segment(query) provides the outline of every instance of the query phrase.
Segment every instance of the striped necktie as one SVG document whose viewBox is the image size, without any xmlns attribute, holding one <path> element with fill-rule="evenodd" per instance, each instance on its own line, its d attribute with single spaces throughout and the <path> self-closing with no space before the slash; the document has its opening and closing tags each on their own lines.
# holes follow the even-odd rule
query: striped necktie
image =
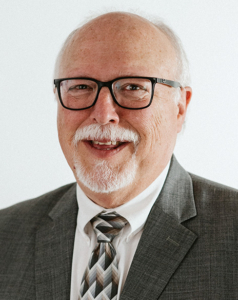
<svg viewBox="0 0 238 300">
<path fill-rule="evenodd" d="M 102 212 L 91 220 L 91 222 L 97 236 L 97 241 L 98 243 L 93 251 L 82 280 L 79 300 L 117 300 L 118 283 L 119 281 L 118 264 L 115 249 L 111 243 L 115 236 L 117 236 L 127 223 L 127 220 L 115 212 L 110 213 Z"/>
</svg>

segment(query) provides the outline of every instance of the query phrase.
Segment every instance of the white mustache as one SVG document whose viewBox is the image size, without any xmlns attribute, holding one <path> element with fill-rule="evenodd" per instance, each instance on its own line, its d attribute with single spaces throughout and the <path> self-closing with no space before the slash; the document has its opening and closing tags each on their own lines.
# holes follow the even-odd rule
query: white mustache
<svg viewBox="0 0 238 300">
<path fill-rule="evenodd" d="M 85 126 L 81 128 L 78 128 L 74 136 L 74 145 L 76 146 L 79 141 L 84 140 L 98 140 L 107 139 L 111 141 L 122 141 L 132 142 L 136 145 L 139 141 L 140 138 L 138 133 L 129 129 L 127 129 L 113 125 L 110 124 L 108 125 L 90 124 L 92 125 Z"/>
</svg>

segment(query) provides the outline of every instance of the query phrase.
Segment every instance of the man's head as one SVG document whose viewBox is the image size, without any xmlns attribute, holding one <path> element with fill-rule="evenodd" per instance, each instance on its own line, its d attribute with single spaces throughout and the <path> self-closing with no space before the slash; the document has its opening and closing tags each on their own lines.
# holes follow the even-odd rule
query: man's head
<svg viewBox="0 0 238 300">
<path fill-rule="evenodd" d="M 102 87 L 95 104 L 84 110 L 71 110 L 64 108 L 58 100 L 58 129 L 60 144 L 67 160 L 76 177 L 78 183 L 90 199 L 104 207 L 115 207 L 131 199 L 145 189 L 163 170 L 171 157 L 175 145 L 177 134 L 181 129 L 186 115 L 186 109 L 191 97 L 191 89 L 184 86 L 186 82 L 186 72 L 181 72 L 181 50 L 168 29 L 164 25 L 159 28 L 145 19 L 133 14 L 125 13 L 110 13 L 97 17 L 74 32 L 68 39 L 60 54 L 57 62 L 55 78 L 69 78 L 76 77 L 91 78 L 103 82 L 108 82 L 120 77 L 136 76 L 161 78 L 176 81 L 181 80 L 181 88 L 176 88 L 163 84 L 155 83 L 154 88 L 154 96 L 151 104 L 148 108 L 132 110 L 121 107 L 114 101 L 108 86 Z M 84 84 L 79 88 L 87 91 L 89 86 L 92 91 L 94 86 Z M 147 87 L 143 87 L 143 102 L 147 91 Z M 140 87 L 130 85 L 130 91 Z M 112 89 L 116 89 L 116 82 Z M 124 84 L 120 82 L 120 88 Z M 124 88 L 128 93 L 128 87 Z"/>
</svg>

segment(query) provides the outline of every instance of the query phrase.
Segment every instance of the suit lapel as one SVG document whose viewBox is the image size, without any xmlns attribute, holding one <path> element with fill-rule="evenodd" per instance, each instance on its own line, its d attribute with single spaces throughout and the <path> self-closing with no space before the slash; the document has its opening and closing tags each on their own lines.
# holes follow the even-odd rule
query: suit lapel
<svg viewBox="0 0 238 300">
<path fill-rule="evenodd" d="M 120 300 L 127 300 L 138 299 L 136 300 L 148 299 L 153 300 L 159 297 L 180 264 L 193 244 L 197 237 L 194 233 L 180 223 L 196 216 L 196 210 L 194 202 L 192 184 L 190 177 L 186 171 L 180 166 L 174 157 L 172 157 L 170 169 L 165 183 L 160 195 L 156 201 L 147 220 L 142 236 L 137 248 Z"/>
<path fill-rule="evenodd" d="M 38 230 L 36 236 L 35 262 L 36 270 L 35 268 L 36 284 L 36 299 L 56 299 L 58 300 L 69 299 L 71 278 L 71 269 L 73 250 L 75 232 L 77 215 L 78 210 L 76 198 L 76 190 L 75 185 L 70 188 L 58 202 L 47 218 L 43 220 L 42 225 Z"/>
</svg>

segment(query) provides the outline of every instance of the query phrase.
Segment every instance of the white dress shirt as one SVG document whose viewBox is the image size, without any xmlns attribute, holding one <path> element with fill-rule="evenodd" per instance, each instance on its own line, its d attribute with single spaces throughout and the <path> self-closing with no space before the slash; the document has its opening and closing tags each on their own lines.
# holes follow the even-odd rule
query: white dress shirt
<svg viewBox="0 0 238 300">
<path fill-rule="evenodd" d="M 128 202 L 116 208 L 110 209 L 106 209 L 97 205 L 86 196 L 77 184 L 77 198 L 79 210 L 78 212 L 72 263 L 71 289 L 70 300 L 79 300 L 79 292 L 83 275 L 91 255 L 97 243 L 97 239 L 91 224 L 90 221 L 93 217 L 103 211 L 111 212 L 115 211 L 122 216 L 127 219 L 128 223 L 122 230 L 118 236 L 112 242 L 117 252 L 118 266 L 120 276 L 118 290 L 118 300 L 123 287 L 132 261 L 139 241 L 142 234 L 143 228 L 150 211 L 162 188 L 167 175 L 170 163 L 170 161 L 167 166 L 151 185 L 140 194 Z"/>
</svg>

